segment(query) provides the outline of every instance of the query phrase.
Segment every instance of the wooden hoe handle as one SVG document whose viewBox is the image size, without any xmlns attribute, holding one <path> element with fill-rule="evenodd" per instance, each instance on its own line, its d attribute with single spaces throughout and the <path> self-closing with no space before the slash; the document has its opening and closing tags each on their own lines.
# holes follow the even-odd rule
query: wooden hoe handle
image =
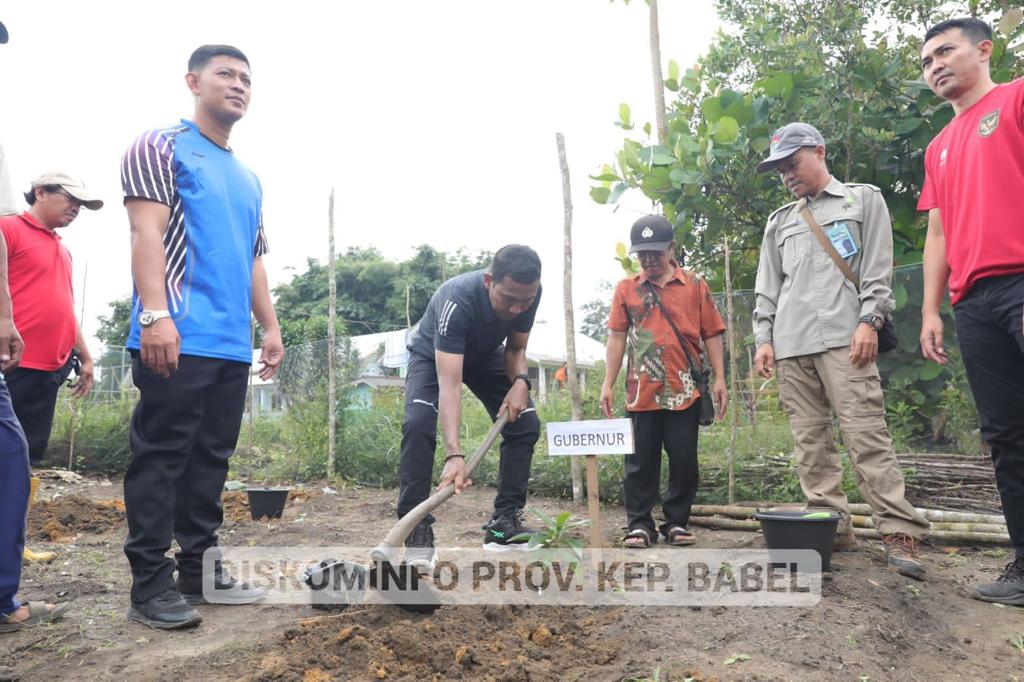
<svg viewBox="0 0 1024 682">
<path fill-rule="evenodd" d="M 392 560 L 392 550 L 400 546 L 415 527 L 430 513 L 449 499 L 455 491 L 454 483 L 450 483 L 419 504 L 397 522 L 387 534 L 384 539 L 371 553 L 372 558 L 377 561 Z M 483 441 L 465 465 L 465 477 L 469 477 L 486 454 L 508 422 L 508 413 L 506 409 L 500 415 Z"/>
</svg>

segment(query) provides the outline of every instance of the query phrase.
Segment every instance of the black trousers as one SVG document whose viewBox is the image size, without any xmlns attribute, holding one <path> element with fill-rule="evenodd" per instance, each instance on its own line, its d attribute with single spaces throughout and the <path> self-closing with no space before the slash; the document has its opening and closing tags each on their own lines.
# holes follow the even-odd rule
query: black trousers
<svg viewBox="0 0 1024 682">
<path fill-rule="evenodd" d="M 59 389 L 71 372 L 71 357 L 62 367 L 55 370 L 41 370 L 26 368 L 17 368 L 4 373 L 15 413 L 25 433 L 29 446 L 30 463 L 34 466 L 40 464 L 46 452 L 51 432 Z"/>
<path fill-rule="evenodd" d="M 633 423 L 635 453 L 625 456 L 624 473 L 624 492 L 628 529 L 640 528 L 654 532 L 656 525 L 652 516 L 652 511 L 659 498 L 662 448 L 667 453 L 669 476 L 668 488 L 662 504 L 665 521 L 658 529 L 663 532 L 671 525 L 687 526 L 699 483 L 698 449 L 699 405 L 695 403 L 683 411 L 660 410 L 629 413 Z"/>
<path fill-rule="evenodd" d="M 405 387 L 405 404 L 399 473 L 400 489 L 397 511 L 399 519 L 430 495 L 432 471 L 437 444 L 438 399 L 439 389 L 436 367 L 433 360 L 411 352 Z M 507 425 L 502 432 L 495 512 L 503 512 L 524 507 L 526 499 L 534 446 L 540 435 L 540 420 L 534 408 L 521 414 L 515 422 Z M 505 372 L 503 347 L 479 362 L 464 364 L 463 381 L 483 404 L 493 421 L 511 385 Z M 426 521 L 432 523 L 434 517 L 428 516 Z M 535 407 L 531 399 L 530 408 Z"/>
<path fill-rule="evenodd" d="M 173 586 L 173 574 L 176 565 L 179 579 L 197 580 L 201 577 L 203 552 L 217 545 L 216 531 L 224 521 L 221 494 L 228 470 L 228 461 L 236 446 L 245 402 L 249 365 L 241 362 L 193 356 L 180 356 L 178 369 L 166 380 L 144 366 L 137 353 L 133 353 L 132 377 L 141 394 L 131 420 L 130 439 L 132 458 L 123 482 L 129 532 L 124 548 L 134 578 L 130 596 L 135 603 L 144 601 Z M 173 536 L 181 548 L 173 561 L 166 556 Z"/>
<path fill-rule="evenodd" d="M 954 308 L 958 340 L 971 389 L 978 409 L 981 433 L 990 448 L 999 492 L 1009 535 L 1018 555 L 1024 554 L 1024 274 L 986 278 L 976 283 L 969 293 Z"/>
</svg>

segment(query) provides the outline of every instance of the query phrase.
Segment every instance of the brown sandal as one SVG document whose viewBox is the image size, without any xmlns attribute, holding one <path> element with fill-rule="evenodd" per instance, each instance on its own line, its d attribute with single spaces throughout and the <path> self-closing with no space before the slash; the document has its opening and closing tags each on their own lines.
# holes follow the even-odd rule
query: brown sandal
<svg viewBox="0 0 1024 682">
<path fill-rule="evenodd" d="M 650 547 L 652 543 L 657 541 L 657 535 L 643 528 L 636 528 L 631 530 L 623 537 L 622 542 L 624 547 L 630 549 L 646 549 Z"/>
<path fill-rule="evenodd" d="M 664 532 L 667 543 L 673 546 L 686 546 L 696 544 L 696 536 L 691 532 L 681 525 L 676 524 L 668 527 Z"/>
</svg>

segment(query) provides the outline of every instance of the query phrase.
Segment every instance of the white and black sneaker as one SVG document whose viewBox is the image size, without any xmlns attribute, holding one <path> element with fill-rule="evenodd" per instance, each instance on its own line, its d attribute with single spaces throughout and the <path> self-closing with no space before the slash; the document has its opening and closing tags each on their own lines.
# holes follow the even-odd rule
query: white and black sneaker
<svg viewBox="0 0 1024 682">
<path fill-rule="evenodd" d="M 434 535 L 431 523 L 424 521 L 416 525 L 405 541 L 405 562 L 409 565 L 418 567 L 429 571 L 433 571 L 436 558 Z"/>
<path fill-rule="evenodd" d="M 491 519 L 482 527 L 485 531 L 484 548 L 499 551 L 515 548 L 524 548 L 528 540 L 527 535 L 536 532 L 523 524 L 523 517 L 524 513 L 522 509 L 512 509 L 501 512 L 495 512 Z"/>
</svg>

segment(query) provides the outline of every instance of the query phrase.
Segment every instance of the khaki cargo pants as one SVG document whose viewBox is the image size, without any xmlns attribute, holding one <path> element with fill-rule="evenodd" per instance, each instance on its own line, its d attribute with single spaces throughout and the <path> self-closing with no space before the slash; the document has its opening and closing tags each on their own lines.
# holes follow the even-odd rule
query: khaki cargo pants
<svg viewBox="0 0 1024 682">
<path fill-rule="evenodd" d="M 832 507 L 844 513 L 837 532 L 846 534 L 852 531 L 848 501 L 842 490 L 843 469 L 832 431 L 832 408 L 837 413 L 841 432 L 855 472 L 858 489 L 872 509 L 875 528 L 882 534 L 901 533 L 920 539 L 931 526 L 906 500 L 903 474 L 897 462 L 885 420 L 884 406 L 877 365 L 873 362 L 861 368 L 854 367 L 849 358 L 849 347 L 843 347 L 820 353 L 777 360 L 776 369 L 781 402 L 788 416 L 795 443 L 795 452 L 801 486 L 810 507 Z"/>
</svg>

